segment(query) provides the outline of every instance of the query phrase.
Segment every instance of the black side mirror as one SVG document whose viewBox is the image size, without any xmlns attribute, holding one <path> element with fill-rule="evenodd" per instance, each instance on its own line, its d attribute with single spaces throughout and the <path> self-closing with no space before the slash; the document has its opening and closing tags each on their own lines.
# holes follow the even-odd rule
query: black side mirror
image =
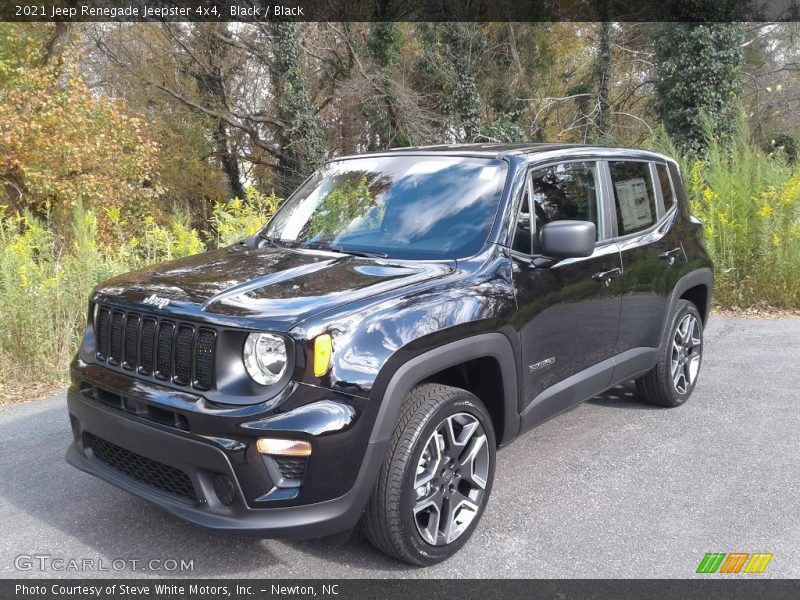
<svg viewBox="0 0 800 600">
<path fill-rule="evenodd" d="M 594 251 L 596 240 L 596 227 L 594 223 L 585 221 L 562 220 L 545 224 L 541 229 L 540 236 L 540 251 L 543 256 L 557 259 L 574 258 L 591 256 Z"/>
</svg>

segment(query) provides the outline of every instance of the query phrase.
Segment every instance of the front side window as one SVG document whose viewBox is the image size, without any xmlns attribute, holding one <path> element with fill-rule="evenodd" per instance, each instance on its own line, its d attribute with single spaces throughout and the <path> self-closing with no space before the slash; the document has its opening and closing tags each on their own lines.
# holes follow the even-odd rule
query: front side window
<svg viewBox="0 0 800 600">
<path fill-rule="evenodd" d="M 610 161 L 609 166 L 611 177 L 612 187 L 614 191 L 617 219 L 618 235 L 622 236 L 638 232 L 647 229 L 657 221 L 655 198 L 649 163 L 645 162 L 623 161 Z"/>
<path fill-rule="evenodd" d="M 374 252 L 393 258 L 424 259 L 451 259 L 475 255 L 486 242 L 499 206 L 507 173 L 507 163 L 503 160 L 439 156 L 391 156 L 359 158 L 332 162 L 320 169 L 288 199 L 262 233 L 276 243 L 294 247 L 328 249 L 346 252 Z"/>
<path fill-rule="evenodd" d="M 522 209 L 528 216 L 524 219 L 522 213 L 518 219 L 515 243 L 524 241 L 525 234 L 521 227 L 528 225 L 532 220 L 536 239 L 543 226 L 547 223 L 562 220 L 572 220 L 589 221 L 595 224 L 599 236 L 600 226 L 599 217 L 600 211 L 599 196 L 600 182 L 597 164 L 593 162 L 569 162 L 546 167 L 533 171 L 531 178 L 531 194 L 532 202 L 524 201 Z"/>
</svg>

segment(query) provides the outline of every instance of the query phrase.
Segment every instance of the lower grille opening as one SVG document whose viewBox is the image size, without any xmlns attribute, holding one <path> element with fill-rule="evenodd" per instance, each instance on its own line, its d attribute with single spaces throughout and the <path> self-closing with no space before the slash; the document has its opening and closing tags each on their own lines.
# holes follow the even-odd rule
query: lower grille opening
<svg viewBox="0 0 800 600">
<path fill-rule="evenodd" d="M 136 399 L 119 395 L 88 384 L 82 384 L 81 393 L 87 397 L 92 398 L 110 407 L 130 413 L 142 418 L 184 431 L 190 431 L 189 422 L 185 416 L 175 411 L 166 408 L 162 408 Z"/>
<path fill-rule="evenodd" d="M 88 432 L 84 432 L 83 437 L 84 448 L 90 448 L 94 457 L 111 467 L 141 482 L 167 492 L 195 502 L 197 498 L 191 479 L 181 470 L 142 456 L 96 436 Z"/>
<path fill-rule="evenodd" d="M 272 456 L 273 459 L 277 465 L 281 475 L 284 479 L 295 480 L 302 480 L 306 467 L 308 458 L 303 457 L 299 458 L 280 456 Z"/>
</svg>

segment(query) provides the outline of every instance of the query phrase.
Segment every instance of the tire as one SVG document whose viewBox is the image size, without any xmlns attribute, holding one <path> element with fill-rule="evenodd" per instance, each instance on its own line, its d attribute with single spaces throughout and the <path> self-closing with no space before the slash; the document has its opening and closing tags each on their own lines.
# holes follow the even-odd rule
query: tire
<svg viewBox="0 0 800 600">
<path fill-rule="evenodd" d="M 463 389 L 436 384 L 422 384 L 413 389 L 404 403 L 376 484 L 368 504 L 364 518 L 367 537 L 376 548 L 393 557 L 416 566 L 427 566 L 443 561 L 458 551 L 472 535 L 483 513 L 491 491 L 495 468 L 496 443 L 491 419 L 485 407 L 475 396 Z M 456 506 L 452 519 L 441 518 Z"/>
<path fill-rule="evenodd" d="M 694 304 L 686 300 L 679 300 L 673 313 L 669 329 L 657 363 L 650 371 L 635 381 L 638 395 L 647 402 L 658 406 L 675 407 L 682 405 L 688 400 L 697 382 L 702 359 L 703 323 L 700 313 Z"/>
</svg>

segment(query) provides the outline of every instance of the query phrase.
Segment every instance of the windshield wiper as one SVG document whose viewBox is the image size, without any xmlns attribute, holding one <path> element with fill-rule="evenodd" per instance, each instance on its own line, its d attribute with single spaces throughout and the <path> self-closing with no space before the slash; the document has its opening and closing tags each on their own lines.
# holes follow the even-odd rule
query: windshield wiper
<svg viewBox="0 0 800 600">
<path fill-rule="evenodd" d="M 325 248 L 336 252 L 360 257 L 381 258 L 387 258 L 389 254 L 377 251 L 373 251 L 350 249 L 345 249 L 340 246 L 332 244 L 328 244 Z"/>
<path fill-rule="evenodd" d="M 265 241 L 275 247 L 281 248 L 286 247 L 280 241 L 265 234 L 259 232 L 258 238 Z"/>
</svg>

